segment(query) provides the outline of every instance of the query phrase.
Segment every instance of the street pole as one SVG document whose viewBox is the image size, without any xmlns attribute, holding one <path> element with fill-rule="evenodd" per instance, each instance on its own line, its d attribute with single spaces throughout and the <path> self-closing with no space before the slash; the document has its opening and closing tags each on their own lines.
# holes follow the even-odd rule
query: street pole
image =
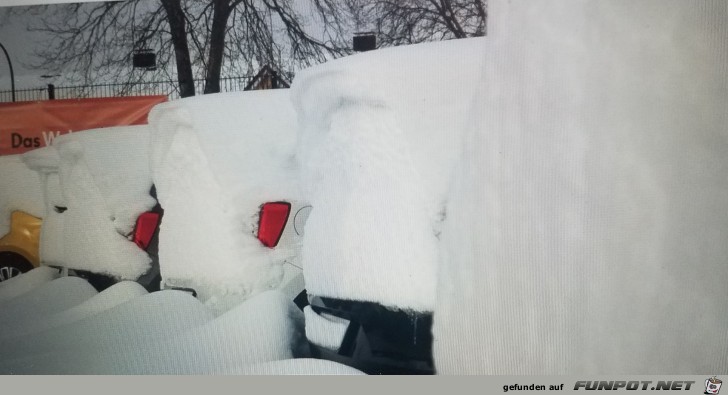
<svg viewBox="0 0 728 395">
<path fill-rule="evenodd" d="M 3 51 L 7 60 L 9 66 L 11 81 L 11 89 L 12 101 L 15 102 L 16 100 L 15 93 L 15 89 L 14 74 L 12 64 L 8 53 L 5 47 L 0 42 L 0 47 Z"/>
</svg>

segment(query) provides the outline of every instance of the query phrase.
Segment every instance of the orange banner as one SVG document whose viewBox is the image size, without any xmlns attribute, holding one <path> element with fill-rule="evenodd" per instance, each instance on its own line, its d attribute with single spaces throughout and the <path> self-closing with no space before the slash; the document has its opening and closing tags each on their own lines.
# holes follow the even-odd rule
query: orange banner
<svg viewBox="0 0 728 395">
<path fill-rule="evenodd" d="M 54 100 L 30 102 L 0 103 L 0 156 L 4 155 L 19 154 L 33 149 L 50 145 L 55 137 L 71 132 L 104 127 L 146 124 L 148 114 L 153 106 L 167 100 L 167 96 L 134 96 L 131 97 Z"/>
</svg>

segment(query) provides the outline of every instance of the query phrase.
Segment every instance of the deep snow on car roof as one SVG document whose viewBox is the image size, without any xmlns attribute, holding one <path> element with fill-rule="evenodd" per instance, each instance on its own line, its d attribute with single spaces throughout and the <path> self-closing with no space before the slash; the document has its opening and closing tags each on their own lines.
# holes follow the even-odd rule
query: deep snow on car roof
<svg viewBox="0 0 728 395">
<path fill-rule="evenodd" d="M 463 132 L 468 124 L 467 112 L 473 93 L 480 87 L 472 81 L 478 76 L 484 39 L 478 38 L 384 49 L 338 59 L 300 72 L 292 86 L 292 95 L 299 119 L 297 157 L 301 166 L 302 189 L 314 208 L 307 222 L 303 258 L 307 290 L 316 295 L 382 303 L 389 306 L 420 311 L 433 311 L 439 255 L 438 230 L 444 215 L 444 201 Z"/>
<path fill-rule="evenodd" d="M 149 269 L 151 258 L 126 237 L 132 232 L 138 215 L 152 208 L 156 202 L 149 194 L 152 183 L 149 168 L 149 129 L 145 126 L 124 126 L 88 130 L 61 135 L 55 139 L 53 145 L 24 154 L 23 160 L 40 173 L 46 173 L 43 197 L 46 201 L 44 223 L 41 232 L 41 257 L 45 264 L 107 275 L 121 279 L 135 280 Z"/>
<path fill-rule="evenodd" d="M 296 116 L 291 105 L 288 90 L 273 90 L 218 94 L 187 98 L 157 105 L 149 114 L 150 125 L 154 130 L 151 147 L 152 173 L 159 201 L 165 211 L 159 242 L 160 268 L 164 283 L 171 282 L 174 287 L 194 288 L 200 299 L 222 312 L 255 293 L 280 286 L 285 279 L 283 260 L 295 254 L 293 245 L 279 245 L 274 250 L 263 246 L 255 235 L 260 207 L 264 202 L 279 201 L 293 202 L 298 199 L 297 168 L 293 158 L 296 139 Z"/>
</svg>

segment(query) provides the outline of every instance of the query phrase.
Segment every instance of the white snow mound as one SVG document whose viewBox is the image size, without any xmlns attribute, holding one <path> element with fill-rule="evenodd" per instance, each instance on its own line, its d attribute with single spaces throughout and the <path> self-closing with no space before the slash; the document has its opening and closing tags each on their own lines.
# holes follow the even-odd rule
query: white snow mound
<svg viewBox="0 0 728 395">
<path fill-rule="evenodd" d="M 307 290 L 314 295 L 375 302 L 415 311 L 430 311 L 434 308 L 439 250 L 438 238 L 450 178 L 464 128 L 466 112 L 476 86 L 472 82 L 480 69 L 482 38 L 385 49 L 343 58 L 299 72 L 293 86 L 293 98 L 299 118 L 299 136 L 298 157 L 301 167 L 302 189 L 313 208 L 306 224 L 302 255 Z"/>
<path fill-rule="evenodd" d="M 234 372 L 234 374 L 253 375 L 364 375 L 364 373 L 346 365 L 326 360 L 306 358 L 297 358 L 242 366 L 239 371 Z"/>
<path fill-rule="evenodd" d="M 0 303 L 4 303 L 17 297 L 33 290 L 42 285 L 59 277 L 59 270 L 53 268 L 40 266 L 42 267 L 35 268 L 27 272 L 0 283 Z"/>
<path fill-rule="evenodd" d="M 338 351 L 344 338 L 349 325 L 348 321 L 337 317 L 321 315 L 316 313 L 309 305 L 304 308 L 306 336 L 309 341 L 319 346 L 327 348 L 333 351 Z"/>
<path fill-rule="evenodd" d="M 151 260 L 146 253 L 129 240 L 138 215 L 153 208 L 156 202 L 149 194 L 152 183 L 149 171 L 149 129 L 145 126 L 126 126 L 91 130 L 63 135 L 54 140 L 53 148 L 58 151 L 59 161 L 56 173 L 49 169 L 40 169 L 46 189 L 46 213 L 41 235 L 41 260 L 47 264 L 109 275 L 121 279 L 134 280 L 149 270 Z M 34 167 L 42 160 L 31 157 L 25 161 Z M 68 208 L 60 213 L 57 206 Z"/>
<path fill-rule="evenodd" d="M 67 309 L 77 305 L 97 294 L 96 290 L 86 280 L 76 277 L 63 277 L 45 283 L 13 299 L 4 302 L 0 307 L 0 322 L 15 322 L 24 320 L 28 318 L 43 317 L 61 310 Z M 0 338 L 5 334 L 0 333 Z M 5 328 L 0 325 L 0 329 Z"/>
<path fill-rule="evenodd" d="M 144 345 L 152 346 L 179 335 L 194 327 L 205 324 L 214 317 L 213 313 L 192 296 L 180 291 L 162 291 L 136 297 L 114 307 L 74 322 L 37 333 L 32 336 L 0 339 L 0 346 L 4 348 L 0 358 L 0 374 L 89 374 L 118 360 L 120 354 L 125 350 L 136 349 Z M 128 363 L 146 363 L 140 358 L 125 361 Z M 157 356 L 146 356 L 153 360 Z M 113 369 L 106 374 L 116 373 Z"/>
<path fill-rule="evenodd" d="M 154 107 L 148 120 L 155 129 L 151 150 L 151 167 L 159 201 L 165 211 L 159 242 L 160 268 L 164 283 L 170 286 L 194 288 L 202 301 L 220 311 L 226 310 L 258 292 L 282 286 L 284 260 L 295 254 L 293 247 L 280 245 L 275 249 L 265 248 L 255 236 L 260 206 L 263 202 L 284 200 L 290 202 L 298 197 L 293 158 L 295 141 L 295 117 L 287 90 L 207 95 L 168 102 Z"/>
<path fill-rule="evenodd" d="M 551 1 L 493 3 L 491 31 L 480 49 L 483 63 L 468 120 L 469 125 L 442 235 L 445 248 L 434 318 L 434 358 L 438 372 L 518 375 L 633 374 L 728 372 L 728 286 L 728 209 L 728 72 L 728 8 L 723 1 Z"/>
<path fill-rule="evenodd" d="M 215 319 L 211 319 L 212 312 L 190 296 L 178 291 L 163 291 L 136 298 L 120 306 L 79 322 L 35 335 L 39 341 L 8 345 L 8 353 L 14 357 L 0 362 L 0 372 L 56 374 L 239 374 L 245 371 L 247 365 L 290 359 L 301 352 L 300 348 L 306 345 L 303 333 L 303 315 L 284 294 L 274 291 L 261 293 Z"/>
<path fill-rule="evenodd" d="M 72 323 L 107 310 L 126 302 L 136 297 L 144 295 L 148 292 L 138 283 L 129 281 L 123 281 L 117 283 L 79 304 L 68 309 L 43 315 L 39 315 L 28 312 L 20 316 L 16 315 L 9 321 L 0 323 L 0 338 L 19 336 L 23 337 Z"/>
</svg>

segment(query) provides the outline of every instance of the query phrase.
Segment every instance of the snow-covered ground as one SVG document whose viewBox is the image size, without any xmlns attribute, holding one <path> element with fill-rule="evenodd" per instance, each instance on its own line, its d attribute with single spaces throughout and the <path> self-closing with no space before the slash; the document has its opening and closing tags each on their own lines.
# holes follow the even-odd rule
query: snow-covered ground
<svg viewBox="0 0 728 395">
<path fill-rule="evenodd" d="M 299 200 L 294 159 L 296 121 L 287 90 L 208 95 L 169 102 L 156 106 L 149 115 L 150 124 L 154 129 L 151 152 L 152 174 L 160 203 L 165 211 L 159 238 L 160 269 L 165 286 L 194 288 L 203 302 L 220 311 L 225 311 L 256 293 L 295 284 L 301 270 L 286 262 L 295 263 L 297 246 L 293 237 L 284 238 L 274 250 L 263 246 L 255 235 L 260 207 L 264 202 L 287 201 L 295 204 Z M 286 233 L 293 232 L 288 225 Z"/>
<path fill-rule="evenodd" d="M 54 142 L 53 146 L 31 151 L 23 155 L 23 159 L 29 167 L 37 170 L 44 184 L 45 206 L 44 221 L 41 232 L 41 260 L 45 264 L 109 275 L 121 279 L 134 280 L 149 270 L 151 259 L 147 254 L 128 239 L 140 214 L 151 209 L 157 203 L 149 194 L 152 184 L 149 168 L 149 130 L 147 126 L 127 126 L 91 130 L 59 136 Z"/>
<path fill-rule="evenodd" d="M 21 276 L 14 277 L 0 283 L 0 303 L 4 304 L 8 301 L 33 290 L 41 285 L 59 277 L 59 271 L 53 268 L 41 266 L 30 271 Z"/>
<path fill-rule="evenodd" d="M 303 314 L 290 300 L 288 296 L 278 291 L 269 291 L 258 294 L 219 316 L 195 298 L 184 292 L 169 290 L 149 294 L 134 282 L 121 282 L 97 294 L 85 280 L 74 277 L 64 277 L 38 286 L 33 290 L 3 304 L 0 343 L 3 349 L 0 359 L 0 374 L 362 374 L 356 370 L 337 363 L 307 359 L 307 345 L 303 331 Z"/>
<path fill-rule="evenodd" d="M 82 279 L 77 277 L 62 277 L 38 286 L 30 291 L 3 303 L 0 313 L 0 322 L 8 323 L 30 318 L 28 312 L 32 312 L 32 315 L 39 316 L 43 316 L 60 310 L 64 310 L 80 303 L 94 296 L 97 292 L 89 283 Z"/>
<path fill-rule="evenodd" d="M 53 307 L 44 315 L 36 308 L 29 309 L 24 313 L 15 314 L 14 318 L 0 323 L 0 338 L 18 336 L 16 335 L 31 336 L 58 327 L 66 325 L 94 315 L 126 302 L 136 297 L 146 294 L 147 292 L 142 286 L 135 282 L 127 281 L 122 281 L 90 297 L 79 304 L 71 303 L 72 307 L 62 310 L 57 304 L 45 303 L 45 306 Z M 34 270 L 49 269 L 45 266 Z M 81 288 L 89 288 L 85 284 Z M 57 273 L 57 269 L 53 269 Z"/>
</svg>

